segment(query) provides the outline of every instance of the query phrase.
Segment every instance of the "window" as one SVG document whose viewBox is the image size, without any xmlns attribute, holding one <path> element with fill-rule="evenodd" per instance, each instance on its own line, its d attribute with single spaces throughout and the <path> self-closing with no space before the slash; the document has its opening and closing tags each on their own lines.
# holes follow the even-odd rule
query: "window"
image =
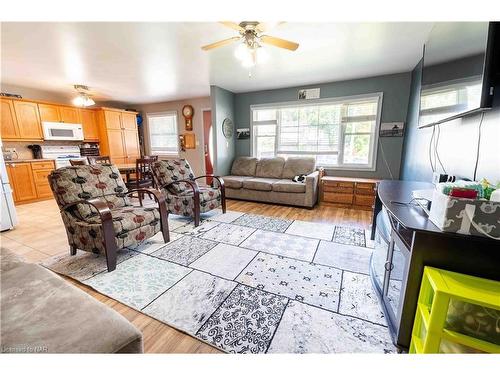
<svg viewBox="0 0 500 375">
<path fill-rule="evenodd" d="M 428 85 L 423 87 L 421 93 L 420 112 L 419 125 L 425 125 L 435 123 L 459 113 L 475 109 L 478 107 L 481 99 L 481 77 L 472 78 L 472 79 L 454 82 L 441 82 L 435 85 Z"/>
<path fill-rule="evenodd" d="M 290 156 L 315 156 L 318 165 L 327 167 L 353 169 L 375 169 L 376 146 L 380 117 L 382 93 L 365 96 L 360 96 L 338 99 L 322 100 L 312 103 L 285 103 L 273 106 L 252 106 L 252 154 L 257 157 Z"/>
<path fill-rule="evenodd" d="M 167 112 L 163 113 L 147 114 L 148 125 L 151 150 L 152 154 L 161 155 L 178 155 L 178 141 L 177 112 Z"/>
</svg>

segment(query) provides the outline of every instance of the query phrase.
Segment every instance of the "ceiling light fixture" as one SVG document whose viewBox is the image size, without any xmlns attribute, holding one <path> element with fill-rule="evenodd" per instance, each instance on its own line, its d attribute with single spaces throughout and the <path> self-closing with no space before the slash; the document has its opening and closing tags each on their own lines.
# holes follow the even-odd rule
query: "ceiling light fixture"
<svg viewBox="0 0 500 375">
<path fill-rule="evenodd" d="M 75 106 L 84 107 L 93 106 L 95 103 L 91 96 L 86 92 L 90 90 L 87 86 L 83 85 L 74 85 L 74 89 L 78 92 L 78 95 L 72 101 Z"/>
</svg>

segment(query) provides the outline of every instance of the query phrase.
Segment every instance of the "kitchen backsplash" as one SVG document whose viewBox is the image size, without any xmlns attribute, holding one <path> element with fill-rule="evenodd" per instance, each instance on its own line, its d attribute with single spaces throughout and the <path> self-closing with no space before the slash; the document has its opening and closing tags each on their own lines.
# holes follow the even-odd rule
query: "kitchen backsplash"
<svg viewBox="0 0 500 375">
<path fill-rule="evenodd" d="M 3 141 L 3 151 L 6 151 L 7 148 L 15 148 L 19 159 L 29 159 L 33 158 L 33 153 L 27 146 L 33 144 L 45 145 L 58 146 L 79 145 L 83 142 L 77 141 L 42 141 L 36 142 L 30 141 L 26 142 L 20 141 Z M 15 158 L 15 156 L 12 157 Z"/>
</svg>

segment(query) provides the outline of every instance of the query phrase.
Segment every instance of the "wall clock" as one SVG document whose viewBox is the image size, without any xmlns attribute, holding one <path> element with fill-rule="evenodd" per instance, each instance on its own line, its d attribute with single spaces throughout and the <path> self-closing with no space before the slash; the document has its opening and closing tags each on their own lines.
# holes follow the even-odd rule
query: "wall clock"
<svg viewBox="0 0 500 375">
<path fill-rule="evenodd" d="M 186 131 L 191 131 L 193 130 L 193 126 L 192 119 L 194 115 L 194 110 L 192 106 L 190 105 L 185 105 L 182 109 L 182 113 L 185 119 L 185 127 Z"/>
<path fill-rule="evenodd" d="M 232 138 L 234 130 L 233 122 L 228 118 L 225 118 L 222 125 L 222 129 L 223 135 L 227 138 Z"/>
</svg>

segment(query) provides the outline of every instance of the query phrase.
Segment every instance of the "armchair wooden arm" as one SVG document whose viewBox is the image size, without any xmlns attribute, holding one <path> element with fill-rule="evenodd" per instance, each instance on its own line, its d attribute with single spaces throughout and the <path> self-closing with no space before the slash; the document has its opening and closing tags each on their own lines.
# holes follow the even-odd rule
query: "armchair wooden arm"
<svg viewBox="0 0 500 375">
<path fill-rule="evenodd" d="M 101 220 L 101 224 L 103 232 L 107 264 L 108 272 L 110 272 L 116 269 L 116 260 L 117 246 L 115 240 L 115 234 L 113 224 L 113 220 L 110 208 L 108 206 L 104 201 L 98 198 L 93 198 L 86 200 L 81 200 L 73 202 L 62 207 L 60 211 L 67 211 L 71 208 L 79 204 L 88 204 L 92 206 L 97 210 Z M 72 247 L 71 251 L 72 256 L 76 254 L 76 248 Z"/>
<path fill-rule="evenodd" d="M 223 181 L 222 177 L 213 175 L 214 174 L 210 174 L 208 175 L 200 176 L 195 178 L 194 180 L 196 180 L 200 178 L 204 178 L 209 177 L 214 179 L 218 181 L 219 187 L 221 191 L 221 198 L 222 210 L 224 214 L 226 211 L 226 207 L 225 190 L 224 179 Z"/>
</svg>

